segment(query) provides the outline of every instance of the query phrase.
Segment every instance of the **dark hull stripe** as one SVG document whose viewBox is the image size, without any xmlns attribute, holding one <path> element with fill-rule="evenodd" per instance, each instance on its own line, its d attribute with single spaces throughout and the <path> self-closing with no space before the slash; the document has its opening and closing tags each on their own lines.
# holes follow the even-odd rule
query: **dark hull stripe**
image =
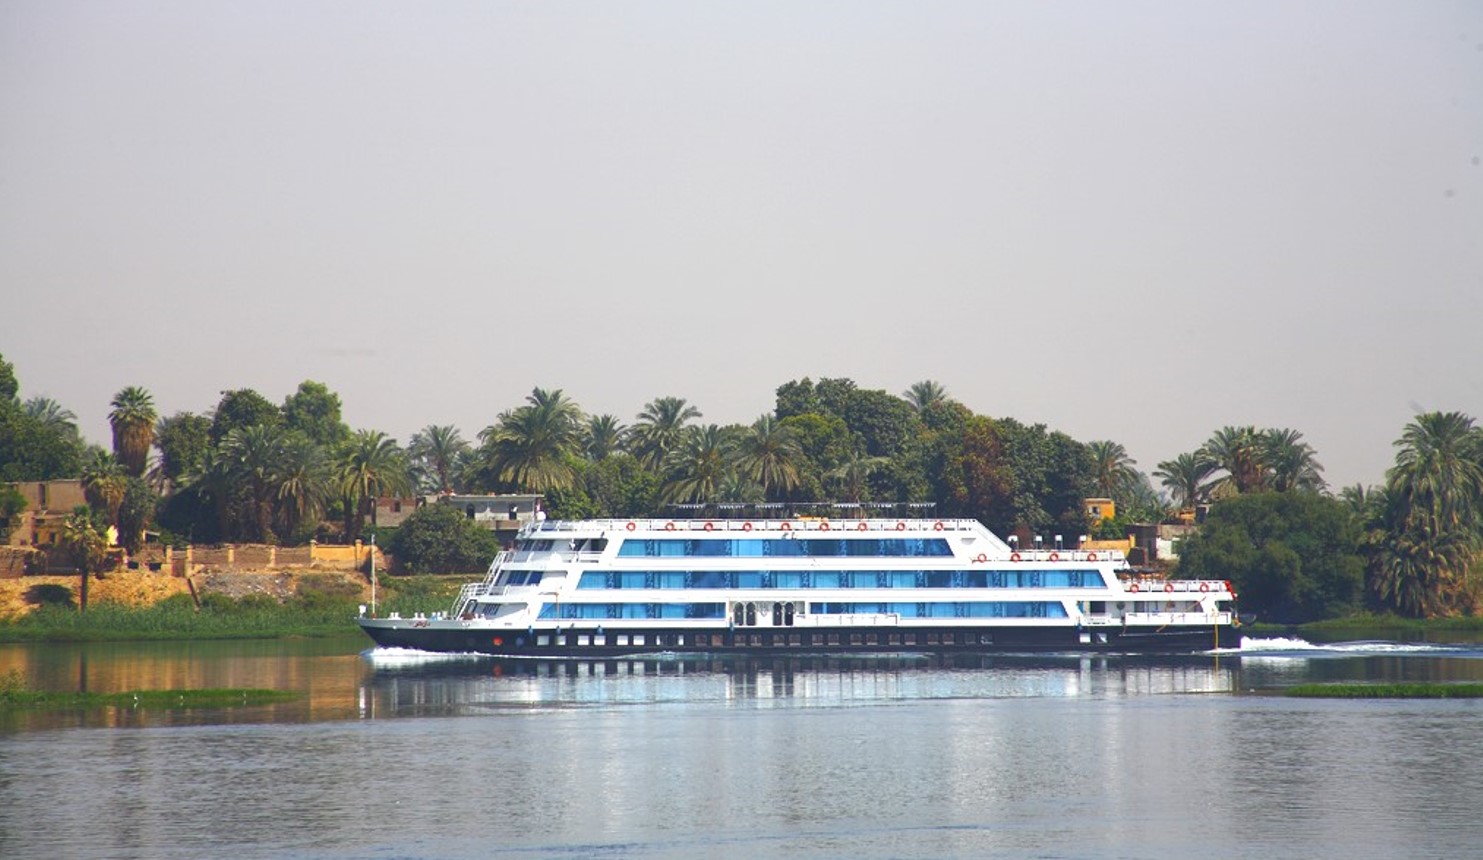
<svg viewBox="0 0 1483 860">
<path fill-rule="evenodd" d="M 1169 629 L 1156 627 L 1098 628 L 1090 631 L 1071 628 L 960 627 L 910 630 L 899 627 L 853 627 L 830 630 L 790 628 L 742 628 L 731 630 L 630 629 L 622 632 L 627 642 L 620 644 L 617 633 L 609 632 L 599 641 L 592 629 L 574 630 L 560 637 L 548 632 L 447 629 L 406 625 L 397 627 L 363 626 L 376 645 L 449 653 L 478 653 L 500 656 L 562 659 L 615 657 L 658 653 L 783 654 L 887 653 L 909 651 L 977 653 L 1012 652 L 1051 652 L 1182 653 L 1240 646 L 1240 630 L 1232 626 Z"/>
</svg>

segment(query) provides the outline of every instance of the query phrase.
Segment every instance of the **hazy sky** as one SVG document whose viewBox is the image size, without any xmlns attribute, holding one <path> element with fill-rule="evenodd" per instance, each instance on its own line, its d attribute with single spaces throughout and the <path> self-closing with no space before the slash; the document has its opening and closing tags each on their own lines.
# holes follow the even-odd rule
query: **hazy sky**
<svg viewBox="0 0 1483 860">
<path fill-rule="evenodd" d="M 1044 423 L 1081 440 L 1119 440 L 1147 472 L 1231 423 L 1297 428 L 1316 449 L 1332 485 L 1378 482 L 1393 459 L 1392 442 L 1418 409 L 1483 413 L 1483 2 L 1006 2 L 674 3 L 80 2 L 0 0 L 0 354 L 15 365 L 24 397 L 48 394 L 76 413 L 88 438 L 104 443 L 109 398 L 128 384 L 149 388 L 161 413 L 210 410 L 226 388 L 252 387 L 278 403 L 304 379 L 320 380 L 342 395 L 346 422 L 406 439 L 427 423 L 455 423 L 469 439 L 537 386 L 563 389 L 588 411 L 630 420 L 653 397 L 685 396 L 716 423 L 749 422 L 772 407 L 777 386 L 794 378 L 844 377 L 894 393 L 929 378 L 977 413 Z"/>
</svg>

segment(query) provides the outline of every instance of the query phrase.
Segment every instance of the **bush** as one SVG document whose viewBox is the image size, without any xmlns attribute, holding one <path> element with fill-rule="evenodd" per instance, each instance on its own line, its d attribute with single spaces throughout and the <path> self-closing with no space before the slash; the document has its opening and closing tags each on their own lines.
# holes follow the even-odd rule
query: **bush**
<svg viewBox="0 0 1483 860">
<path fill-rule="evenodd" d="M 478 525 L 450 505 L 429 504 L 416 511 L 399 526 L 386 547 L 409 572 L 420 573 L 482 572 L 499 550 L 498 540 L 492 532 Z"/>
</svg>

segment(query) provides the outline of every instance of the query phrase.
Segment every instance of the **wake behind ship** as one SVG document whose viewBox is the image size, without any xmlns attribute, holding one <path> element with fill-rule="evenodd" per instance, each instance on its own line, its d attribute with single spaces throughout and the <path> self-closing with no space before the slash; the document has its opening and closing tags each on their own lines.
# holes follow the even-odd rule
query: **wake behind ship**
<svg viewBox="0 0 1483 860">
<path fill-rule="evenodd" d="M 559 659 L 609 657 L 662 653 L 1075 652 L 1193 652 L 1240 645 L 1234 598 L 1228 582 L 1141 580 L 1133 577 L 1121 552 L 1017 548 L 1001 540 L 974 519 L 799 519 L 654 519 L 533 522 L 493 561 L 483 581 L 465 585 L 449 612 L 409 618 L 360 616 L 358 623 L 377 645 L 432 651 Z"/>
</svg>

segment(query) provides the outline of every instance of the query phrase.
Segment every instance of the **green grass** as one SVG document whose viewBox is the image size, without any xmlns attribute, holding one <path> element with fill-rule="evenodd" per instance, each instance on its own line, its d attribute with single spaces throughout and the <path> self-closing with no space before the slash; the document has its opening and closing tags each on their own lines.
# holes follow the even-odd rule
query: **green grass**
<svg viewBox="0 0 1483 860">
<path fill-rule="evenodd" d="M 1396 699 L 1437 698 L 1483 698 L 1483 683 L 1440 683 L 1419 682 L 1415 683 L 1330 683 L 1297 685 L 1286 690 L 1286 695 L 1291 697 L 1316 698 Z"/>
<path fill-rule="evenodd" d="M 105 602 L 93 603 L 85 614 L 67 608 L 44 606 L 9 624 L 0 625 L 0 641 L 110 641 L 232 638 L 272 638 L 286 636 L 329 636 L 354 632 L 355 605 L 347 601 L 296 601 L 285 604 L 253 598 L 236 601 L 225 598 L 208 599 L 198 613 L 188 596 L 176 596 L 147 607 L 130 607 Z"/>
</svg>

